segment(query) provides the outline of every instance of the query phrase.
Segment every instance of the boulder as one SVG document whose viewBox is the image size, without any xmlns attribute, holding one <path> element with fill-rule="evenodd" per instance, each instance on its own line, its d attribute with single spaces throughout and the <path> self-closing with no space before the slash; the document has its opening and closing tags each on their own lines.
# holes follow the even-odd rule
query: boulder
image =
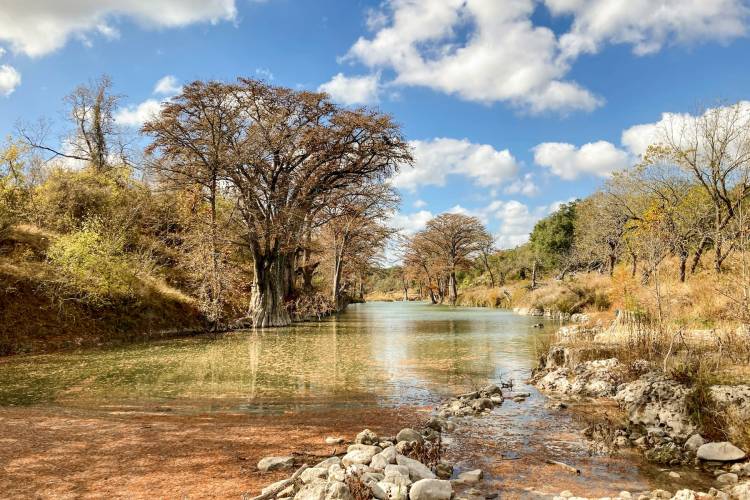
<svg viewBox="0 0 750 500">
<path fill-rule="evenodd" d="M 398 465 L 407 467 L 409 471 L 409 476 L 412 481 L 418 481 L 424 479 L 435 479 L 436 477 L 434 473 L 427 467 L 419 461 L 401 455 L 397 455 L 396 460 Z"/>
<path fill-rule="evenodd" d="M 435 479 L 421 479 L 413 484 L 408 495 L 410 500 L 450 500 L 453 493 L 452 486 L 450 481 Z"/>
<path fill-rule="evenodd" d="M 717 476 L 716 480 L 719 484 L 726 485 L 732 485 L 738 483 L 739 478 L 738 478 L 737 474 L 731 473 L 727 473 Z"/>
<path fill-rule="evenodd" d="M 354 500 L 354 499 L 349 489 L 344 483 L 335 481 L 329 482 L 319 482 L 307 484 L 300 489 L 294 497 L 294 500 Z"/>
<path fill-rule="evenodd" d="M 684 443 L 684 448 L 689 451 L 695 452 L 706 442 L 700 434 L 694 434 Z"/>
<path fill-rule="evenodd" d="M 394 484 L 386 481 L 382 481 L 376 484 L 384 491 L 385 491 L 389 500 L 407 500 L 408 486 Z"/>
<path fill-rule="evenodd" d="M 476 484 L 483 478 L 483 473 L 481 469 L 477 469 L 470 471 L 466 471 L 459 474 L 457 479 L 460 483 L 467 484 L 471 485 Z"/>
<path fill-rule="evenodd" d="M 632 382 L 623 385 L 619 388 L 615 397 L 622 407 L 628 411 L 629 420 L 633 423 L 642 425 L 648 429 L 660 429 L 672 438 L 685 439 L 696 431 L 687 411 L 687 397 L 690 391 L 687 387 L 659 372 L 653 372 L 644 375 Z"/>
<path fill-rule="evenodd" d="M 410 428 L 404 428 L 399 431 L 396 437 L 396 441 L 399 442 L 405 441 L 409 442 L 413 442 L 415 441 L 421 444 L 425 441 L 424 440 L 421 434 L 415 430 Z"/>
<path fill-rule="evenodd" d="M 697 451 L 697 457 L 702 460 L 724 462 L 730 462 L 744 459 L 746 456 L 745 452 L 728 442 L 711 442 L 700 446 Z"/>
<path fill-rule="evenodd" d="M 370 445 L 374 445 L 379 442 L 377 434 L 369 429 L 365 429 L 358 434 L 355 439 L 355 443 L 360 444 Z"/>
<path fill-rule="evenodd" d="M 260 471 L 265 472 L 277 470 L 281 470 L 290 469 L 294 467 L 294 458 L 290 456 L 284 457 L 267 457 L 263 458 L 258 462 L 257 467 Z"/>
<path fill-rule="evenodd" d="M 301 481 L 305 484 L 313 482 L 319 480 L 325 480 L 328 475 L 328 469 L 321 467 L 313 467 L 304 470 L 299 477 Z"/>
</svg>

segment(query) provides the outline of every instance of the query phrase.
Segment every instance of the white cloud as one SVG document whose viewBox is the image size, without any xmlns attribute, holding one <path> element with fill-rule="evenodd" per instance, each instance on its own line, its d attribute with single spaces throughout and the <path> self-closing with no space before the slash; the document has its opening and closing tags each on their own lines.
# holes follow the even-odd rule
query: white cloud
<svg viewBox="0 0 750 500">
<path fill-rule="evenodd" d="M 88 40 L 88 35 L 98 33 L 108 38 L 116 37 L 119 32 L 109 23 L 120 18 L 129 18 L 147 28 L 165 28 L 180 27 L 199 22 L 215 23 L 235 19 L 237 11 L 234 0 L 130 0 L 126 2 L 119 0 L 27 0 L 22 2 L 11 1 L 0 4 L 0 40 L 9 43 L 13 51 L 34 57 L 44 55 L 61 48 L 72 37 Z"/>
<path fill-rule="evenodd" d="M 712 40 L 723 42 L 747 35 L 746 24 L 750 11 L 745 0 L 589 0 L 545 0 L 546 5 L 554 15 L 572 15 L 574 19 L 570 32 L 559 38 L 563 58 L 574 58 L 583 53 L 597 53 L 605 43 L 622 43 L 632 45 L 634 54 L 642 55 L 658 52 L 665 44 L 684 44 Z"/>
<path fill-rule="evenodd" d="M 517 179 L 504 189 L 505 194 L 521 194 L 528 197 L 534 196 L 539 193 L 539 189 L 533 179 L 533 174 L 527 173 L 521 178 Z"/>
<path fill-rule="evenodd" d="M 7 97 L 11 95 L 14 91 L 21 83 L 21 75 L 13 66 L 2 64 L 4 65 L 0 65 L 0 95 Z"/>
<path fill-rule="evenodd" d="M 664 142 L 665 134 L 671 135 L 673 139 L 679 142 L 681 133 L 690 133 L 690 129 L 694 127 L 698 116 L 687 113 L 678 113 L 664 112 L 658 121 L 651 123 L 639 124 L 622 131 L 621 142 L 626 149 L 635 157 L 642 155 L 649 145 Z M 746 126 L 750 127 L 750 101 L 741 101 L 737 104 L 740 106 L 741 117 Z M 707 108 L 703 113 L 727 112 L 726 107 Z"/>
<path fill-rule="evenodd" d="M 413 191 L 419 186 L 426 185 L 444 186 L 448 175 L 454 174 L 465 175 L 481 186 L 494 186 L 514 178 L 518 171 L 517 161 L 507 149 L 499 151 L 489 145 L 472 143 L 466 139 L 438 138 L 428 141 L 410 141 L 415 160 L 414 167 L 405 167 L 393 178 L 393 186 Z"/>
<path fill-rule="evenodd" d="M 583 174 L 589 174 L 604 177 L 608 176 L 614 172 L 628 167 L 631 162 L 630 156 L 624 151 L 606 141 L 597 141 L 597 142 L 585 144 L 579 148 L 569 143 L 548 142 L 537 145 L 533 150 L 535 163 L 548 169 L 554 174 L 566 180 L 573 180 Z"/>
<path fill-rule="evenodd" d="M 129 106 L 119 110 L 115 116 L 115 121 L 120 125 L 128 127 L 138 127 L 142 126 L 144 122 L 156 116 L 161 111 L 162 102 L 155 99 L 149 99 L 139 104 Z"/>
<path fill-rule="evenodd" d="M 429 210 L 421 210 L 416 212 L 408 214 L 399 212 L 394 214 L 391 218 L 388 223 L 389 226 L 399 230 L 403 235 L 412 235 L 424 228 L 427 222 L 435 216 Z"/>
<path fill-rule="evenodd" d="M 177 78 L 172 75 L 166 75 L 157 82 L 152 93 L 156 94 L 167 95 L 169 96 L 177 94 L 182 91 L 182 86 L 178 82 Z"/>
<path fill-rule="evenodd" d="M 377 103 L 380 90 L 379 75 L 375 74 L 363 76 L 351 77 L 338 73 L 329 81 L 319 86 L 318 90 L 327 93 L 336 101 L 346 105 L 365 104 Z"/>
<path fill-rule="evenodd" d="M 357 60 L 372 68 L 390 68 L 397 74 L 394 83 L 411 86 L 424 86 L 469 100 L 484 102 L 507 101 L 535 112 L 550 110 L 563 111 L 577 109 L 592 110 L 601 104 L 601 100 L 575 83 L 563 80 L 570 68 L 568 62 L 560 58 L 556 36 L 549 28 L 532 25 L 531 16 L 536 6 L 533 0 L 391 0 L 380 13 L 368 15 L 368 25 L 380 28 L 371 38 L 361 37 L 350 49 L 346 58 Z"/>
</svg>

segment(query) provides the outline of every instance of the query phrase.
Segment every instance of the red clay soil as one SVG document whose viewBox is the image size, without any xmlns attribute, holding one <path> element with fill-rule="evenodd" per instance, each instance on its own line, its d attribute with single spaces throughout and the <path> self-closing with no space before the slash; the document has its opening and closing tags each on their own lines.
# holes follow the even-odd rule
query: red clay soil
<svg viewBox="0 0 750 500">
<path fill-rule="evenodd" d="M 288 476 L 288 472 L 260 473 L 256 467 L 259 458 L 270 455 L 287 455 L 296 452 L 315 454 L 330 454 L 333 448 L 324 444 L 324 437 L 334 435 L 351 439 L 366 426 L 382 435 L 393 435 L 402 427 L 425 419 L 425 414 L 414 408 L 394 409 L 353 409 L 280 415 L 276 418 L 239 414 L 172 415 L 167 414 L 93 415 L 60 408 L 0 408 L 0 498 L 238 498 L 245 492 L 257 493 L 264 486 Z"/>
</svg>

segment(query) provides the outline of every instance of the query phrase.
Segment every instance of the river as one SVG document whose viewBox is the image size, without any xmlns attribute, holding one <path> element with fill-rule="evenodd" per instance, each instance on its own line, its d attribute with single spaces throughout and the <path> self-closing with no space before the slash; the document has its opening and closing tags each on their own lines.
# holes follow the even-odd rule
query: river
<svg viewBox="0 0 750 500">
<path fill-rule="evenodd" d="M 446 307 L 417 303 L 370 303 L 350 306 L 344 314 L 319 322 L 260 332 L 245 331 L 82 351 L 12 357 L 0 362 L 0 406 L 10 424 L 23 425 L 21 411 L 31 412 L 28 419 L 71 414 L 77 423 L 105 415 L 131 416 L 166 415 L 189 422 L 191 418 L 221 419 L 223 415 L 247 415 L 270 423 L 282 415 L 334 414 L 361 411 L 388 413 L 411 408 L 427 416 L 430 407 L 448 396 L 486 384 L 514 380 L 514 390 L 532 394 L 523 402 L 507 401 L 486 417 L 467 419 L 447 440 L 447 456 L 459 469 L 481 467 L 488 475 L 488 485 L 506 497 L 524 497 L 570 489 L 579 494 L 616 494 L 622 490 L 636 491 L 671 486 L 666 476 L 631 452 L 611 457 L 593 452 L 580 433 L 586 419 L 581 413 L 546 408 L 547 399 L 526 382 L 536 361 L 537 349 L 553 331 L 554 324 L 533 328 L 540 319 L 519 316 L 503 310 Z M 548 458 L 580 467 L 580 477 L 544 462 Z M 6 468 L 19 462 L 22 452 L 5 451 Z M 0 430 L 0 439 L 21 451 L 18 434 L 4 436 Z"/>
</svg>

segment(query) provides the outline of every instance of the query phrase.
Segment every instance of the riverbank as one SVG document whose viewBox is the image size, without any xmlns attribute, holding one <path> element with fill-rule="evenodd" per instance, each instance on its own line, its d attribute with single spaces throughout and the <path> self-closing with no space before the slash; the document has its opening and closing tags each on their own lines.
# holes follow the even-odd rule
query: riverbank
<svg viewBox="0 0 750 500">
<path fill-rule="evenodd" d="M 548 395 L 594 408 L 604 403 L 616 405 L 618 411 L 611 417 L 593 422 L 585 431 L 586 436 L 602 448 L 617 453 L 623 450 L 636 450 L 648 460 L 662 467 L 663 473 L 680 481 L 686 471 L 698 471 L 710 481 L 711 497 L 743 499 L 750 497 L 750 464 L 746 450 L 750 449 L 747 430 L 750 426 L 750 385 L 709 384 L 705 378 L 695 379 L 679 378 L 675 372 L 645 359 L 632 359 L 632 350 L 627 363 L 622 359 L 627 347 L 615 343 L 605 344 L 571 342 L 564 329 L 566 339 L 552 345 L 543 356 L 533 378 L 534 384 Z"/>
</svg>

